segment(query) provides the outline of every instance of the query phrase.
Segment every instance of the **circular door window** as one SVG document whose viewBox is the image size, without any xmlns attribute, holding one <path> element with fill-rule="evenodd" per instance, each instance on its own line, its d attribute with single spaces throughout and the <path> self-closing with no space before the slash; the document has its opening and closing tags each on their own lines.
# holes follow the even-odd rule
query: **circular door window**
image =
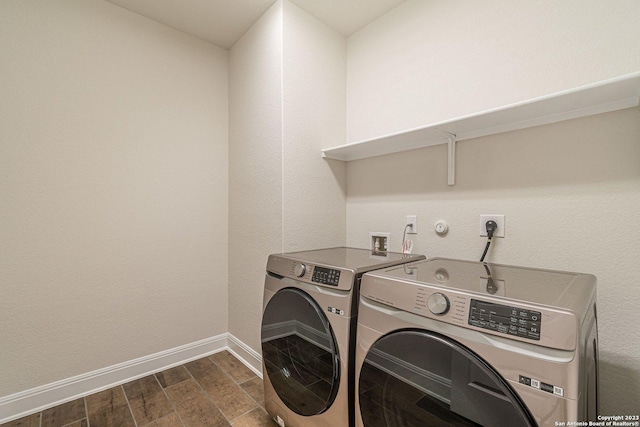
<svg viewBox="0 0 640 427">
<path fill-rule="evenodd" d="M 372 346 L 365 359 L 360 373 L 358 394 L 362 419 L 366 427 L 392 426 L 536 426 L 535 422 L 524 405 L 502 377 L 477 355 L 459 343 L 444 336 L 426 331 L 405 330 L 392 333 L 381 338 Z"/>
<path fill-rule="evenodd" d="M 262 353 L 266 372 L 277 394 L 287 407 L 299 415 L 308 416 L 320 414 L 330 407 L 336 397 L 339 381 L 339 357 L 334 335 L 326 315 L 314 300 L 308 294 L 298 289 L 286 288 L 279 291 L 271 298 L 264 311 L 261 331 Z"/>
</svg>

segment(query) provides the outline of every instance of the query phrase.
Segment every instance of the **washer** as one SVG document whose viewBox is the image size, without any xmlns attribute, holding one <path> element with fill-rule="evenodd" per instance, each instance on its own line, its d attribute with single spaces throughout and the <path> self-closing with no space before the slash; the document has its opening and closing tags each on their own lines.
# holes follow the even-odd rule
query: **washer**
<svg viewBox="0 0 640 427">
<path fill-rule="evenodd" d="M 263 315 L 261 334 L 265 403 L 266 410 L 281 426 L 352 426 L 354 422 L 354 339 L 358 301 L 358 289 L 362 274 L 368 271 L 426 259 L 421 255 L 406 255 L 388 252 L 384 254 L 362 249 L 339 247 L 309 251 L 271 255 L 268 260 L 265 283 Z"/>
<path fill-rule="evenodd" d="M 555 426 L 561 423 L 595 421 L 598 413 L 598 352 L 596 306 L 596 278 L 592 275 L 445 259 L 432 259 L 410 265 L 412 270 L 392 268 L 363 275 L 357 331 L 356 371 L 356 426 L 502 426 Z"/>
</svg>

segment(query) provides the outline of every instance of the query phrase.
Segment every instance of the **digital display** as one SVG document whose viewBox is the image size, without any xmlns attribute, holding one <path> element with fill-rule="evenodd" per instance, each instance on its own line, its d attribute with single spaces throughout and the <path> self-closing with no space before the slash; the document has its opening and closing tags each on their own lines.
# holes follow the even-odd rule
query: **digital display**
<svg viewBox="0 0 640 427">
<path fill-rule="evenodd" d="M 340 275 L 340 271 L 322 267 L 315 266 L 312 277 L 312 281 L 318 283 L 325 284 L 333 286 L 338 286 L 339 279 Z"/>
</svg>

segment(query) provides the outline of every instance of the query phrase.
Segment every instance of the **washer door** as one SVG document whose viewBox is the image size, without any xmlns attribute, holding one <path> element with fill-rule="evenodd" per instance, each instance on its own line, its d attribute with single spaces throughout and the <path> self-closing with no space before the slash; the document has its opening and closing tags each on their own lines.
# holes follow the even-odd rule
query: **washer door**
<svg viewBox="0 0 640 427">
<path fill-rule="evenodd" d="M 262 352 L 265 370 L 275 391 L 288 408 L 301 416 L 310 416 L 320 414 L 329 408 L 333 402 L 338 391 L 340 362 L 334 334 L 327 318 L 321 308 L 307 293 L 295 288 L 284 288 L 276 293 L 268 303 L 263 314 L 262 329 Z"/>
<path fill-rule="evenodd" d="M 359 399 L 361 415 L 365 426 L 478 426 L 536 426 L 535 422 L 526 408 L 504 379 L 477 355 L 459 343 L 436 333 L 425 331 L 405 330 L 392 333 L 381 338 L 372 346 L 365 359 L 359 376 Z"/>
</svg>

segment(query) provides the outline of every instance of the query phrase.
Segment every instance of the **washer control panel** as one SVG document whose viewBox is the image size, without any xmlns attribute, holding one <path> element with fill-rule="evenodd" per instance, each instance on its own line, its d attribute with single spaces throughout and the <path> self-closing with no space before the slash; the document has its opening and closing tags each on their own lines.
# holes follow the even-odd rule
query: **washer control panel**
<svg viewBox="0 0 640 427">
<path fill-rule="evenodd" d="M 508 340 L 560 350 L 574 351 L 579 344 L 580 323 L 585 315 L 593 315 L 593 303 L 589 303 L 591 308 L 585 313 L 564 295 L 531 298 L 532 289 L 522 287 L 516 279 L 522 279 L 521 269 L 515 269 L 511 272 L 513 281 L 508 294 L 504 281 L 498 284 L 499 290 L 495 292 L 487 286 L 487 278 L 482 276 L 483 267 L 480 271 L 480 276 L 470 275 L 455 286 L 451 282 L 452 275 L 440 270 L 421 275 L 420 267 L 431 262 L 417 263 L 417 273 L 410 276 L 400 268 L 371 272 L 363 275 L 360 285 L 361 306 L 365 306 L 369 309 L 383 311 L 382 307 L 376 307 L 374 302 L 388 307 L 387 312 L 399 322 L 435 330 L 445 327 L 431 321 L 446 323 L 456 327 L 443 329 L 448 335 L 462 337 L 486 335 L 489 342 L 492 334 L 497 339 L 496 344 Z M 543 272 L 538 283 L 543 283 L 547 272 Z M 411 316 L 415 314 L 430 320 L 426 321 Z M 589 297 L 595 302 L 595 292 Z M 403 311 L 411 315 L 401 315 L 398 311 Z"/>
<path fill-rule="evenodd" d="M 538 341 L 540 340 L 541 320 L 541 312 L 514 307 L 473 299 L 471 299 L 469 313 L 468 324 L 477 327 L 501 333 Z"/>
<path fill-rule="evenodd" d="M 313 272 L 311 280 L 314 282 L 322 284 L 334 286 L 338 286 L 339 281 L 340 277 L 340 271 L 338 270 L 323 267 L 315 266 Z"/>
</svg>

